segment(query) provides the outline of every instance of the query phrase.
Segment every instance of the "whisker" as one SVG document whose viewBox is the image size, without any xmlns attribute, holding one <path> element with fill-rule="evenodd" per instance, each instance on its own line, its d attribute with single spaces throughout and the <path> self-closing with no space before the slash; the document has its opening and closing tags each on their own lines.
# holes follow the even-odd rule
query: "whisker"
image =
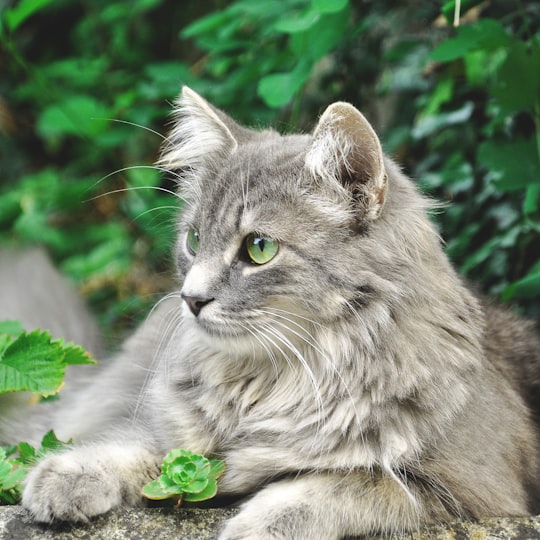
<svg viewBox="0 0 540 540">
<path fill-rule="evenodd" d="M 144 403 L 148 396 L 150 384 L 153 379 L 160 371 L 164 360 L 166 356 L 163 352 L 175 338 L 177 334 L 182 328 L 183 318 L 180 312 L 176 313 L 169 319 L 166 325 L 161 331 L 161 337 L 153 355 L 151 364 L 147 369 L 147 375 L 140 390 L 132 415 L 132 422 L 136 422 Z M 180 292 L 174 291 L 164 296 L 153 306 L 148 315 L 147 318 L 151 317 L 158 307 L 164 302 L 173 298 L 180 299 Z"/>
<path fill-rule="evenodd" d="M 159 186 L 130 186 L 132 187 L 120 188 L 112 190 L 105 193 L 99 194 L 94 196 L 89 199 L 85 200 L 85 202 L 89 202 L 107 196 L 114 194 L 140 190 L 145 190 L 149 189 L 163 192 L 167 194 L 171 195 L 185 203 L 189 204 L 189 201 L 188 201 L 175 192 Z"/>
<path fill-rule="evenodd" d="M 95 182 L 93 186 L 94 188 L 101 183 L 111 177 L 117 174 L 128 171 L 133 170 L 144 170 L 146 169 L 151 170 L 155 170 L 167 174 L 172 174 L 177 180 L 182 180 L 182 175 L 178 173 L 157 165 L 131 165 L 133 166 L 124 167 L 111 172 L 101 178 Z"/>
<path fill-rule="evenodd" d="M 268 323 L 264 323 L 265 329 L 269 332 L 291 352 L 298 359 L 309 379 L 314 392 L 314 396 L 317 403 L 317 408 L 321 415 L 324 411 L 324 407 L 322 397 L 319 390 L 319 384 L 313 372 L 303 355 L 293 343 L 280 331 Z"/>
<path fill-rule="evenodd" d="M 356 417 L 360 423 L 362 419 L 358 412 L 356 405 L 356 402 L 349 387 L 342 374 L 326 352 L 325 352 L 316 339 L 307 329 L 289 317 L 281 314 L 282 313 L 287 313 L 292 316 L 296 317 L 296 314 L 294 314 L 285 310 L 277 310 L 281 313 L 273 313 L 267 309 L 260 308 L 258 311 L 264 313 L 273 317 L 277 317 L 288 322 L 293 324 L 302 330 L 306 335 L 301 334 L 281 321 L 274 320 L 274 323 L 286 329 L 305 343 L 318 353 L 338 378 L 342 387 L 346 393 L 353 409 Z"/>
<path fill-rule="evenodd" d="M 120 119 L 110 118 L 103 118 L 103 120 L 124 124 L 139 128 L 149 132 L 157 136 L 162 139 L 162 141 L 166 142 L 171 143 L 170 139 L 162 134 L 144 125 L 133 122 Z"/>
</svg>

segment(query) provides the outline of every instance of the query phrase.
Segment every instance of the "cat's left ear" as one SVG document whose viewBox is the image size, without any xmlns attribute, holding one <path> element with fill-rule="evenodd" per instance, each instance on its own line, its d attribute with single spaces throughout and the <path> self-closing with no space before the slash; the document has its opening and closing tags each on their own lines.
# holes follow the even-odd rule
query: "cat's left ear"
<svg viewBox="0 0 540 540">
<path fill-rule="evenodd" d="M 338 102 L 329 106 L 322 115 L 315 129 L 312 142 L 306 158 L 306 167 L 323 183 L 331 182 L 341 190 L 345 190 L 352 198 L 356 213 L 358 219 L 374 220 L 380 215 L 386 199 L 388 183 L 381 144 L 374 130 L 364 116 L 353 106 L 344 102 Z"/>
</svg>

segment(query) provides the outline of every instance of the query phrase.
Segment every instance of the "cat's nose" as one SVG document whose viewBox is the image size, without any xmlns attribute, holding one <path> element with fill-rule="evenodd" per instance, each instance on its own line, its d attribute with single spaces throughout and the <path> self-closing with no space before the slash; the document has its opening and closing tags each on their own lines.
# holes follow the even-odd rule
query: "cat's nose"
<svg viewBox="0 0 540 540">
<path fill-rule="evenodd" d="M 214 300 L 214 298 L 206 298 L 198 296 L 192 296 L 186 295 L 182 293 L 181 296 L 188 306 L 193 314 L 197 317 L 204 306 L 205 306 Z"/>
</svg>

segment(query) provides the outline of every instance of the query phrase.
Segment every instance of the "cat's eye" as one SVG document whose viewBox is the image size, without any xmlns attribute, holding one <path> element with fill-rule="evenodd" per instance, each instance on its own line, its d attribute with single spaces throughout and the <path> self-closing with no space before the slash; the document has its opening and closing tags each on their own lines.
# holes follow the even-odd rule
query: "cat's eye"
<svg viewBox="0 0 540 540">
<path fill-rule="evenodd" d="M 188 251 L 193 255 L 197 254 L 199 250 L 199 234 L 198 230 L 191 226 L 188 231 L 187 236 L 186 243 Z"/>
<path fill-rule="evenodd" d="M 275 257 L 278 252 L 279 246 L 278 241 L 260 236 L 254 233 L 252 233 L 245 238 L 245 249 L 250 261 L 255 264 L 260 265 L 267 263 Z"/>
</svg>

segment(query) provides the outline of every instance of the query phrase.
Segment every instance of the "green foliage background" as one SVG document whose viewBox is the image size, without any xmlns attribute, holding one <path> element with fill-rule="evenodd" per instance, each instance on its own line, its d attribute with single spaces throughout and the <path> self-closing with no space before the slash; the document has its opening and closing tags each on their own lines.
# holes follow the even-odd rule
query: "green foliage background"
<svg viewBox="0 0 540 540">
<path fill-rule="evenodd" d="M 271 124 L 282 131 L 307 130 L 326 105 L 341 98 L 357 105 L 376 126 L 385 146 L 428 193 L 451 204 L 434 216 L 447 243 L 447 252 L 465 275 L 493 295 L 518 303 L 521 310 L 540 317 L 540 5 L 537 1 L 462 1 L 461 26 L 453 28 L 454 3 L 395 1 L 360 2 L 352 0 L 196 0 L 22 0 L 12 4 L 0 1 L 0 241 L 18 244 L 45 243 L 61 267 L 80 285 L 108 328 L 139 314 L 171 283 L 168 253 L 174 236 L 174 215 L 180 204 L 171 192 L 175 183 L 150 166 L 158 155 L 171 104 L 183 84 L 187 84 L 241 121 L 254 126 Z"/>
</svg>

